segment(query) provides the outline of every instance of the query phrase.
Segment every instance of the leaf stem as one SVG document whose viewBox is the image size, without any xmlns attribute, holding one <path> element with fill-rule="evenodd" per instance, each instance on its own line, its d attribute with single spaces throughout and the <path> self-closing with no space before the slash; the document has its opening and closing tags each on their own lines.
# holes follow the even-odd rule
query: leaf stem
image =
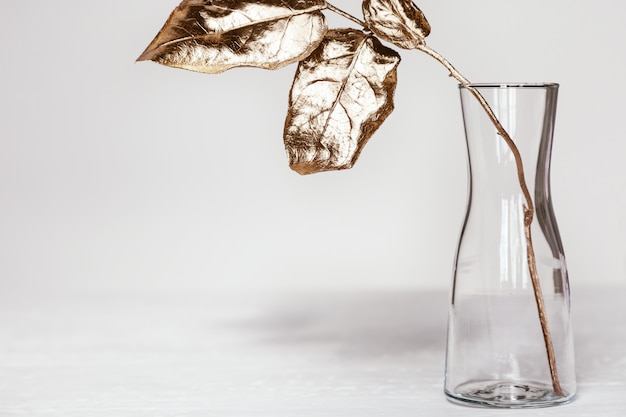
<svg viewBox="0 0 626 417">
<path fill-rule="evenodd" d="M 475 87 L 448 61 L 438 53 L 424 43 L 415 47 L 438 61 L 448 69 L 451 76 L 461 83 L 478 101 L 498 132 L 510 149 L 514 157 L 517 169 L 519 184 L 526 201 L 524 208 L 524 226 L 527 250 L 527 261 L 537 307 L 547 355 L 554 392 L 560 396 L 565 396 L 561 387 L 557 370 L 553 344 L 548 324 L 544 300 L 538 276 L 531 232 L 531 226 L 534 216 L 534 205 L 526 183 L 521 155 L 515 143 L 502 125 L 485 99 Z"/>
<path fill-rule="evenodd" d="M 362 21 L 356 17 L 334 6 L 328 2 L 326 2 L 326 8 L 344 17 L 361 26 L 366 29 L 369 29 L 364 21 Z"/>
</svg>

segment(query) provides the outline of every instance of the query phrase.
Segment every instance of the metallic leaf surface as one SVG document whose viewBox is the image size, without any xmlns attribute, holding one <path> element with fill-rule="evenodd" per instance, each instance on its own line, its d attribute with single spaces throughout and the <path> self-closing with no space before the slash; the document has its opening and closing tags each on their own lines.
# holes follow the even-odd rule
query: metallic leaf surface
<svg viewBox="0 0 626 417">
<path fill-rule="evenodd" d="M 431 29 L 429 24 L 421 10 L 410 0 L 364 0 L 362 4 L 363 14 L 366 22 L 371 30 L 382 39 L 390 42 L 399 47 L 407 49 L 414 49 L 415 47 L 424 43 L 424 38 L 428 36 Z"/>
<path fill-rule="evenodd" d="M 219 73 L 231 68 L 241 66 L 250 66 L 271 69 L 276 69 L 291 63 L 299 61 L 310 54 L 318 46 L 327 30 L 326 20 L 321 11 L 327 6 L 324 0 L 184 0 L 172 13 L 163 27 L 137 61 L 150 60 L 164 65 L 207 73 Z"/>
<path fill-rule="evenodd" d="M 284 130 L 284 141 L 291 168 L 301 174 L 307 174 L 325 171 L 351 168 L 356 161 L 363 147 L 393 109 L 393 97 L 397 81 L 396 69 L 400 61 L 398 53 L 382 45 L 376 37 L 358 30 L 340 29 L 329 31 L 319 47 L 307 58 L 299 64 L 290 94 L 289 107 Z"/>
</svg>

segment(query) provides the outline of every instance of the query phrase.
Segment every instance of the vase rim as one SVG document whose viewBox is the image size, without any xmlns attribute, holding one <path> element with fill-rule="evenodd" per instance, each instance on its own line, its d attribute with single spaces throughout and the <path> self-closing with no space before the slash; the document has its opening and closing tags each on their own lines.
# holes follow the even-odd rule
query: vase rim
<svg viewBox="0 0 626 417">
<path fill-rule="evenodd" d="M 501 89 L 524 88 L 539 88 L 558 89 L 559 84 L 555 82 L 538 82 L 534 83 L 528 82 L 494 82 L 492 83 L 472 83 L 465 85 L 459 83 L 459 88 L 462 89 L 467 87 L 482 88 Z"/>
</svg>

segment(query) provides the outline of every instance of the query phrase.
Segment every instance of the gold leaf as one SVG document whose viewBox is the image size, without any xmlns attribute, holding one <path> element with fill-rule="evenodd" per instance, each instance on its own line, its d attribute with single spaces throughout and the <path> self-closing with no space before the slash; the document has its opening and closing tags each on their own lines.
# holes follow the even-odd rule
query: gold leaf
<svg viewBox="0 0 626 417">
<path fill-rule="evenodd" d="M 393 97 L 397 80 L 396 69 L 400 61 L 398 53 L 382 45 L 378 39 L 361 31 L 348 29 L 329 30 L 319 47 L 307 58 L 299 64 L 290 94 L 289 107 L 284 132 L 284 141 L 291 168 L 301 174 L 307 174 L 330 170 L 350 169 L 356 161 L 364 145 L 393 110 Z"/>
<path fill-rule="evenodd" d="M 318 46 L 327 30 L 325 18 L 321 11 L 327 6 L 324 0 L 183 0 L 181 4 L 174 10 L 161 30 L 137 61 L 150 60 L 164 65 L 208 73 L 219 73 L 231 68 L 241 66 L 251 66 L 269 69 L 275 69 L 300 60 L 307 56 Z"/>
<path fill-rule="evenodd" d="M 429 24 L 421 10 L 410 0 L 364 0 L 362 4 L 363 14 L 366 22 L 371 30 L 379 37 L 394 44 L 399 47 L 407 49 L 413 49 L 424 43 L 424 38 L 428 36 L 431 29 Z"/>
</svg>

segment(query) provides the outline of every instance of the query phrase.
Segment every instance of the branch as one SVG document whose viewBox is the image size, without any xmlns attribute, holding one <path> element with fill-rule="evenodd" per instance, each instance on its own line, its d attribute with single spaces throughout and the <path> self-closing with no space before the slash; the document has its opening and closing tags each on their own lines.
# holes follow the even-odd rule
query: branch
<svg viewBox="0 0 626 417">
<path fill-rule="evenodd" d="M 534 205 L 526 183 L 522 159 L 518 147 L 504 128 L 483 96 L 451 63 L 424 43 L 415 48 L 425 53 L 437 60 L 448 69 L 451 75 L 477 99 L 498 132 L 510 149 L 514 157 L 516 164 L 519 184 L 526 201 L 524 208 L 524 226 L 527 250 L 527 261 L 537 307 L 548 359 L 553 388 L 557 395 L 565 396 L 560 384 L 558 375 L 552 339 L 548 324 L 544 300 L 537 271 L 536 262 L 531 232 L 531 226 L 534 215 Z"/>
<path fill-rule="evenodd" d="M 356 17 L 338 8 L 327 2 L 326 3 L 326 8 L 346 18 L 359 25 L 365 29 L 369 29 L 366 24 L 366 23 L 362 21 Z"/>
</svg>

